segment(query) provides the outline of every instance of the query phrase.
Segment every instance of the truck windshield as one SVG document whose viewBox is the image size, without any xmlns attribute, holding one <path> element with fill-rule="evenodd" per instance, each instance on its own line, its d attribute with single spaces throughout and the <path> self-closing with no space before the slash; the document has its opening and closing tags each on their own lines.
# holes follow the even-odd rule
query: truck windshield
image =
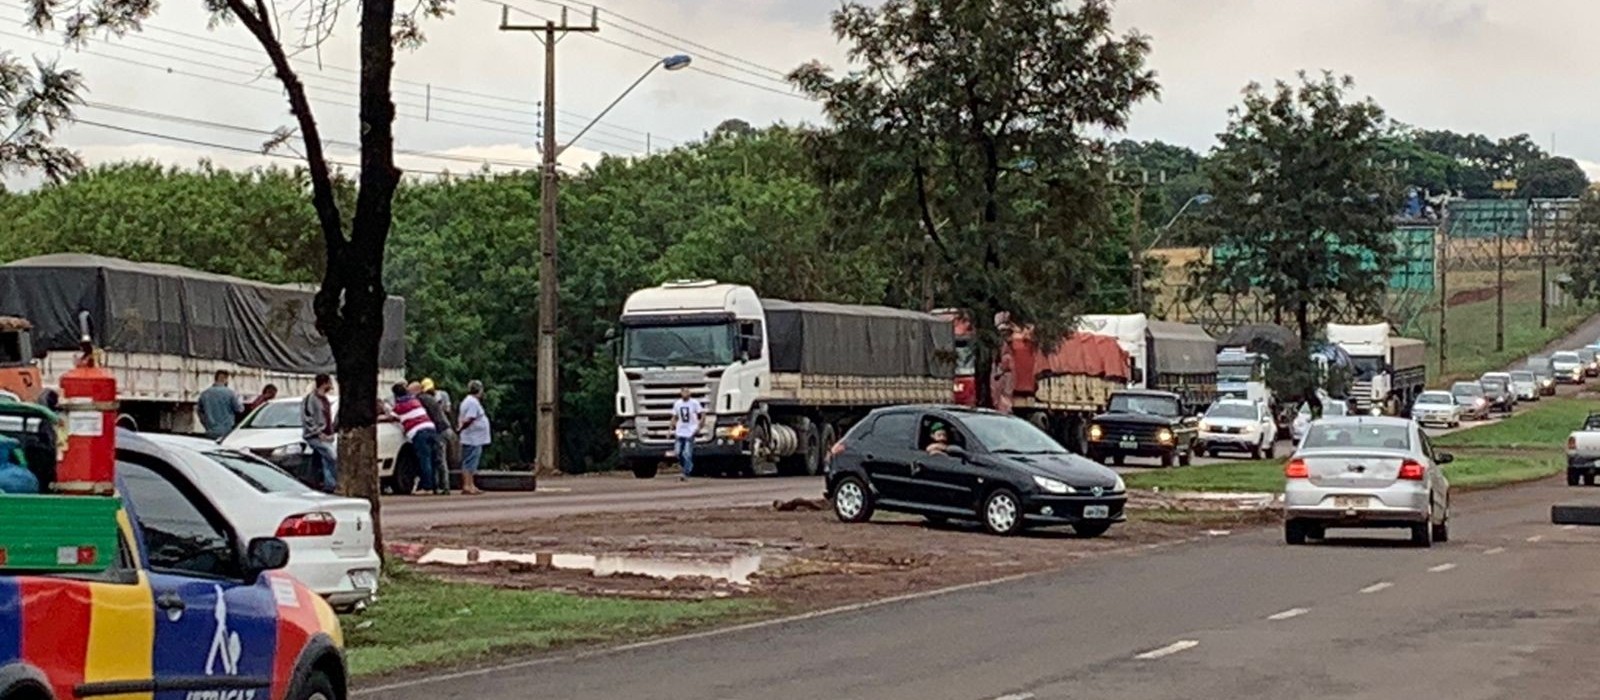
<svg viewBox="0 0 1600 700">
<path fill-rule="evenodd" d="M 1227 364 L 1218 364 L 1217 380 L 1222 382 L 1249 382 L 1255 380 L 1255 365 L 1251 363 L 1231 363 Z"/>
<path fill-rule="evenodd" d="M 625 332 L 622 365 L 627 367 L 726 366 L 734 361 L 735 325 L 727 323 L 702 325 L 642 326 L 628 327 Z"/>
<path fill-rule="evenodd" d="M 1352 357 L 1352 367 L 1354 378 L 1358 380 L 1370 380 L 1376 375 L 1384 371 L 1385 365 L 1383 358 L 1372 356 Z"/>
<path fill-rule="evenodd" d="M 957 376 L 975 376 L 975 352 L 969 340 L 959 339 L 955 341 L 956 363 L 955 372 Z"/>
<path fill-rule="evenodd" d="M 1178 402 L 1175 398 L 1160 396 L 1119 394 L 1111 396 L 1110 407 L 1111 412 L 1130 413 L 1174 418 L 1181 416 Z"/>
</svg>

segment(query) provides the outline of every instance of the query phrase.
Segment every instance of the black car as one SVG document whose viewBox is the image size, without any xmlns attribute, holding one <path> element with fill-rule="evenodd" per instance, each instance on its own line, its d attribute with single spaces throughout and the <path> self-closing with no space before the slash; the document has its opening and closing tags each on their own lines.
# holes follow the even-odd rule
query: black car
<svg viewBox="0 0 1600 700">
<path fill-rule="evenodd" d="M 1182 466 L 1190 466 L 1198 437 L 1198 419 L 1185 411 L 1182 399 L 1175 393 L 1159 391 L 1127 390 L 1112 393 L 1107 412 L 1094 418 L 1088 429 L 1088 458 L 1100 462 L 1110 461 L 1121 466 L 1127 457 L 1158 457 L 1164 467 L 1171 467 L 1175 461 Z"/>
<path fill-rule="evenodd" d="M 1030 525 L 1070 525 L 1079 536 L 1097 537 L 1125 518 L 1126 488 L 1116 472 L 1071 453 L 1028 421 L 992 411 L 942 406 L 904 406 L 875 410 L 850 430 L 831 451 L 825 489 L 840 521 L 865 522 L 878 509 L 924 515 L 933 521 L 976 519 L 994 534 L 1010 535 Z M 948 439 L 930 449 L 941 429 Z"/>
<path fill-rule="evenodd" d="M 1483 387 L 1485 396 L 1490 403 L 1493 411 L 1503 413 L 1510 413 L 1515 409 L 1516 401 L 1516 395 L 1508 379 L 1497 376 L 1484 375 L 1479 382 Z"/>
</svg>

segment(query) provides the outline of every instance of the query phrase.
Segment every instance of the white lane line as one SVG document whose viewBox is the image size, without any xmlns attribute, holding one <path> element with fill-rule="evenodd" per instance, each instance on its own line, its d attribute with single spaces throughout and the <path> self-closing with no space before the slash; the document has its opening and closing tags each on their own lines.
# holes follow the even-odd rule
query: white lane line
<svg viewBox="0 0 1600 700">
<path fill-rule="evenodd" d="M 1505 552 L 1505 547 L 1495 547 L 1484 551 L 1483 554 L 1488 555 L 1493 555 Z"/>
<path fill-rule="evenodd" d="M 1543 535 L 1535 535 L 1527 538 L 1526 541 L 1530 543 L 1537 543 L 1543 539 Z"/>
<path fill-rule="evenodd" d="M 1032 693 L 1017 693 L 1015 694 L 1009 694 L 997 697 L 995 700 L 1034 700 L 1037 696 Z"/>
<path fill-rule="evenodd" d="M 1452 563 L 1445 563 L 1429 568 L 1427 571 L 1431 573 L 1436 573 L 1445 572 L 1456 568 L 1456 564 Z"/>
<path fill-rule="evenodd" d="M 1304 608 L 1293 608 L 1268 616 L 1267 620 L 1278 621 L 1286 620 L 1303 615 L 1310 611 Z"/>
<path fill-rule="evenodd" d="M 1133 658 L 1140 660 L 1151 660 L 1158 659 L 1190 649 L 1198 646 L 1199 642 L 1195 640 L 1182 640 L 1161 648 L 1149 651 L 1137 655 Z"/>
<path fill-rule="evenodd" d="M 1389 588 L 1395 585 L 1391 582 L 1379 582 L 1361 589 L 1359 593 L 1366 594 L 1375 593 Z"/>
<path fill-rule="evenodd" d="M 1561 529 L 1569 531 L 1577 529 L 1578 526 L 1574 524 L 1569 524 L 1567 525 L 1563 525 Z"/>
</svg>

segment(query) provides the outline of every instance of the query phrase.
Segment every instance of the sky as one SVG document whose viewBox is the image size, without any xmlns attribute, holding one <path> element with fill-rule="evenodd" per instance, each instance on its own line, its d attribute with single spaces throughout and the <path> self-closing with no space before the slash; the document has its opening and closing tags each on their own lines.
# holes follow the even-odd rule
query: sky
<svg viewBox="0 0 1600 700">
<path fill-rule="evenodd" d="M 1505 136 L 1524 132 L 1600 177 L 1600 91 L 1589 89 L 1600 64 L 1600 45 L 1586 35 L 1600 23 L 1600 3 L 1589 0 L 1119 0 L 1114 14 L 1119 28 L 1151 36 L 1150 64 L 1162 83 L 1161 97 L 1136 107 L 1126 136 L 1210 149 L 1244 86 L 1325 69 L 1355 77 L 1357 93 L 1374 97 L 1396 119 L 1412 125 Z M 845 68 L 844 51 L 828 29 L 837 0 L 598 0 L 601 32 L 569 35 L 558 44 L 558 136 L 563 145 L 659 59 L 680 52 L 695 58 L 689 71 L 654 71 L 592 130 L 561 153 L 561 164 L 573 169 L 608 154 L 636 155 L 699 138 L 725 119 L 740 118 L 754 124 L 817 122 L 820 110 L 785 86 L 781 74 L 810 59 Z M 89 104 L 59 140 L 93 163 L 142 157 L 184 167 L 204 158 L 228 167 L 294 162 L 291 150 L 270 158 L 255 154 L 272 130 L 292 124 L 275 79 L 246 31 L 238 25 L 209 26 L 200 0 L 167 0 L 143 32 L 93 41 L 83 50 L 62 50 L 59 35 L 36 35 L 22 25 L 22 0 L 0 0 L 0 49 L 78 69 L 86 75 Z M 535 162 L 544 50 L 532 33 L 499 31 L 501 5 L 487 0 L 456 0 L 452 17 L 426 22 L 427 44 L 397 57 L 400 166 L 416 174 L 525 168 Z M 354 18 L 346 16 L 329 43 L 295 58 L 310 91 L 333 160 L 354 163 L 356 138 Z M 512 23 L 540 23 L 561 13 L 558 0 L 508 0 Z M 576 25 L 589 20 L 587 6 L 564 0 L 574 8 L 568 18 Z M 28 187 L 26 177 L 6 184 Z"/>
</svg>

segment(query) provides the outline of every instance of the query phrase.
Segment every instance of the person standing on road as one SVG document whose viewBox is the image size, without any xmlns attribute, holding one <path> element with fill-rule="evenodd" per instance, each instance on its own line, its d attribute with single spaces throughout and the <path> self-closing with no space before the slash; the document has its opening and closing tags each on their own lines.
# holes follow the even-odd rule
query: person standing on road
<svg viewBox="0 0 1600 700">
<path fill-rule="evenodd" d="M 693 465 L 693 447 L 704 415 L 704 406 L 697 400 L 693 398 L 688 388 L 683 388 L 680 392 L 680 398 L 672 407 L 672 428 L 675 439 L 675 449 L 681 469 L 680 480 L 686 480 L 692 475 Z"/>
<path fill-rule="evenodd" d="M 417 395 L 421 389 L 420 383 L 405 384 L 397 382 L 392 389 L 395 399 L 395 412 L 399 417 L 404 435 L 412 446 L 418 472 L 420 493 L 438 492 L 434 476 L 434 452 L 437 446 L 437 429 Z"/>
<path fill-rule="evenodd" d="M 443 495 L 449 495 L 449 481 L 448 452 L 455 436 L 451 423 L 441 407 L 432 388 L 433 384 L 431 379 L 425 379 L 419 384 L 413 384 L 411 388 L 426 412 L 431 423 L 435 426 L 436 440 L 432 464 L 425 467 L 433 470 L 435 484 L 438 486 L 437 492 Z"/>
<path fill-rule="evenodd" d="M 336 431 L 333 411 L 330 398 L 334 385 L 332 378 L 326 372 L 315 376 L 313 390 L 303 400 L 301 406 L 302 438 L 311 450 L 314 466 L 320 465 L 319 473 L 322 481 L 322 490 L 327 493 L 335 493 L 338 486 L 337 457 L 334 447 Z"/>
<path fill-rule="evenodd" d="M 462 448 L 462 466 L 463 492 L 470 495 L 476 495 L 481 493 L 475 482 L 475 477 L 481 462 L 484 449 L 491 443 L 491 424 L 481 401 L 484 387 L 481 381 L 474 380 L 468 383 L 468 394 L 461 404 L 459 432 Z"/>
<path fill-rule="evenodd" d="M 218 441 L 232 431 L 244 407 L 238 395 L 228 386 L 231 376 L 227 370 L 218 370 L 214 376 L 214 384 L 199 395 L 197 402 L 199 416 L 207 437 Z"/>
</svg>

